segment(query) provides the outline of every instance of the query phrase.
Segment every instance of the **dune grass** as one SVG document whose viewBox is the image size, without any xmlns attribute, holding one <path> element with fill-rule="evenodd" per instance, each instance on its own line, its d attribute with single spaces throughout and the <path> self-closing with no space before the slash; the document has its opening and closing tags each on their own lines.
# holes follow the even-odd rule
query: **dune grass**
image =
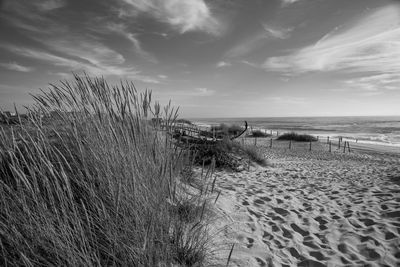
<svg viewBox="0 0 400 267">
<path fill-rule="evenodd" d="M 313 142 L 317 141 L 317 138 L 313 136 L 305 134 L 300 134 L 293 132 L 289 133 L 285 133 L 281 135 L 276 139 L 279 140 L 289 140 L 301 142 Z"/>
<path fill-rule="evenodd" d="M 203 265 L 207 259 L 209 239 L 206 223 L 199 216 L 199 202 L 203 209 L 207 202 L 199 201 L 204 196 L 204 192 L 183 202 L 178 200 L 179 179 L 184 163 L 181 151 L 173 146 L 168 136 L 157 131 L 153 123 L 149 123 L 148 117 L 161 118 L 167 129 L 177 117 L 177 111 L 169 106 L 162 109 L 158 103 L 152 104 L 151 93 L 138 93 L 133 84 L 127 83 L 111 88 L 104 79 L 75 76 L 74 83 L 63 82 L 59 85 L 52 85 L 49 91 L 34 97 L 37 104 L 29 116 L 29 122 L 0 132 L 0 265 L 21 266 L 168 266 L 172 264 L 191 265 Z"/>
</svg>

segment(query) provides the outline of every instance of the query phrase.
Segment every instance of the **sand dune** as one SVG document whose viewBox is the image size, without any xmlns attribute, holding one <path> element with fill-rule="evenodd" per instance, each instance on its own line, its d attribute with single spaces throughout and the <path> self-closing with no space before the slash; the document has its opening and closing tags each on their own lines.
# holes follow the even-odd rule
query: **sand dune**
<svg viewBox="0 0 400 267">
<path fill-rule="evenodd" d="M 319 151 L 315 152 L 274 149 L 265 149 L 265 153 L 272 166 L 266 168 L 254 167 L 250 170 L 239 173 L 220 171 L 216 173 L 219 188 L 222 192 L 216 205 L 221 217 L 220 224 L 229 226 L 230 231 L 226 232 L 224 243 L 236 243 L 229 266 L 400 266 L 400 185 L 398 181 L 400 174 L 400 157 L 381 154 L 344 154 Z"/>
</svg>

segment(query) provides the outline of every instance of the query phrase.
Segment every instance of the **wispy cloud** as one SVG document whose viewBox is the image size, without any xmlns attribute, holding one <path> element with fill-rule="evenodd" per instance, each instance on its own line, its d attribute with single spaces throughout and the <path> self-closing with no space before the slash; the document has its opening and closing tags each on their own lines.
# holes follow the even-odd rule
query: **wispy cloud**
<svg viewBox="0 0 400 267">
<path fill-rule="evenodd" d="M 220 25 L 217 19 L 213 16 L 209 7 L 204 0 L 187 0 L 183 1 L 177 0 L 123 0 L 127 5 L 134 9 L 129 13 L 125 11 L 121 14 L 128 15 L 133 15 L 135 16 L 139 13 L 144 12 L 149 14 L 159 20 L 170 25 L 175 28 L 181 33 L 192 31 L 202 31 L 213 34 L 219 34 L 220 30 Z"/>
<path fill-rule="evenodd" d="M 342 70 L 357 72 L 374 72 L 379 73 L 396 72 L 400 71 L 400 27 L 400 8 L 396 5 L 391 5 L 375 11 L 375 12 L 358 20 L 353 24 L 342 29 L 337 29 L 326 35 L 315 44 L 301 49 L 287 56 L 275 57 L 268 58 L 264 63 L 264 67 L 269 70 L 279 71 L 293 74 L 311 71 L 319 71 Z"/>
<path fill-rule="evenodd" d="M 219 68 L 228 67 L 232 65 L 230 62 L 222 61 L 219 62 L 215 65 Z"/>
<path fill-rule="evenodd" d="M 0 63 L 0 67 L 2 67 L 11 70 L 21 72 L 29 72 L 33 71 L 33 68 L 31 67 L 24 66 L 19 64 L 15 62 L 10 62 L 8 63 Z"/>
<path fill-rule="evenodd" d="M 136 53 L 154 63 L 158 62 L 157 61 L 155 57 L 151 54 L 143 49 L 141 43 L 137 37 L 137 34 L 131 33 L 128 29 L 126 25 L 122 23 L 108 23 L 106 26 L 106 30 L 110 31 L 111 32 L 116 33 L 124 37 L 131 42 Z"/>
<path fill-rule="evenodd" d="M 372 75 L 373 76 L 355 78 L 344 81 L 344 85 L 348 87 L 354 88 L 361 91 L 368 92 L 387 90 L 400 90 L 400 73 L 384 73 L 386 74 Z"/>
<path fill-rule="evenodd" d="M 276 40 L 280 40 L 289 39 L 290 35 L 294 28 L 287 28 L 269 25 L 264 23 L 265 24 L 261 24 L 262 28 L 246 38 L 242 41 L 235 45 L 226 52 L 225 56 L 230 58 L 235 57 L 239 57 L 244 56 L 258 49 L 264 45 L 269 41 Z"/>
<path fill-rule="evenodd" d="M 204 88 L 196 88 L 192 94 L 194 96 L 211 96 L 215 94 L 215 91 L 207 88 L 202 87 Z"/>
<path fill-rule="evenodd" d="M 45 12 L 60 8 L 65 6 L 66 5 L 66 1 L 64 0 L 41 0 L 37 1 L 34 1 L 35 6 L 41 11 Z"/>
<path fill-rule="evenodd" d="M 255 68 L 260 68 L 260 65 L 246 60 L 243 60 L 240 62 L 248 66 Z"/>
<path fill-rule="evenodd" d="M 263 27 L 266 33 L 267 37 L 269 37 L 279 39 L 286 39 L 290 37 L 290 34 L 293 30 L 293 28 L 287 28 L 277 27 L 271 26 L 267 24 L 263 24 Z"/>
<path fill-rule="evenodd" d="M 287 6 L 299 1 L 300 0 L 281 0 L 282 4 L 283 7 Z"/>
<path fill-rule="evenodd" d="M 86 44 L 77 44 L 76 47 L 69 47 L 59 42 L 60 46 L 57 50 L 68 56 L 60 55 L 49 52 L 32 48 L 7 45 L 1 45 L 1 47 L 9 51 L 18 55 L 37 60 L 42 61 L 54 66 L 63 68 L 63 71 L 58 73 L 63 74 L 73 71 L 78 72 L 84 71 L 91 75 L 102 76 L 115 76 L 138 80 L 148 83 L 160 83 L 157 78 L 143 74 L 134 67 L 130 66 L 126 66 L 122 64 L 125 61 L 123 57 L 114 51 L 102 46 L 86 46 Z M 87 51 L 86 48 L 92 48 L 91 52 Z"/>
</svg>

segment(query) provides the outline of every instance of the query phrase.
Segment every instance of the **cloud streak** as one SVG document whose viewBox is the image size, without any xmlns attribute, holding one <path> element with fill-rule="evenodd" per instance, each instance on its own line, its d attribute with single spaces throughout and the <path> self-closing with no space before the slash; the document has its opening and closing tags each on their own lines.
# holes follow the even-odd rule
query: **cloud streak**
<svg viewBox="0 0 400 267">
<path fill-rule="evenodd" d="M 270 37 L 276 39 L 286 39 L 290 37 L 290 34 L 293 30 L 293 28 L 285 28 L 275 27 L 265 24 L 263 24 L 263 27 L 266 33 L 267 37 Z"/>
<path fill-rule="evenodd" d="M 112 32 L 124 37 L 125 38 L 131 42 L 136 53 L 150 61 L 150 62 L 157 63 L 157 61 L 155 57 L 151 54 L 143 49 L 141 43 L 138 38 L 136 34 L 130 32 L 125 24 L 121 23 L 110 23 L 106 26 L 105 30 Z"/>
<path fill-rule="evenodd" d="M 122 65 L 125 60 L 123 57 L 114 51 L 100 45 L 98 46 L 87 46 L 87 44 L 79 44 L 75 47 L 70 47 L 60 43 L 60 47 L 56 49 L 68 55 L 66 56 L 57 55 L 46 51 L 25 47 L 20 47 L 8 45 L 2 45 L 1 47 L 17 55 L 45 62 L 53 66 L 60 67 L 64 69 L 60 74 L 65 75 L 65 72 L 77 72 L 86 71 L 89 75 L 104 76 L 106 77 L 111 76 L 125 77 L 131 79 L 139 80 L 148 83 L 159 83 L 159 80 L 150 76 L 144 75 L 134 67 Z M 93 50 L 89 52 L 85 49 L 89 47 Z"/>
<path fill-rule="evenodd" d="M 211 14 L 211 10 L 204 0 L 187 0 L 183 1 L 177 0 L 122 0 L 133 9 L 131 15 L 137 16 L 139 14 L 144 12 L 149 14 L 160 21 L 170 25 L 181 33 L 184 33 L 192 31 L 202 31 L 216 35 L 220 33 L 220 25 L 217 19 Z M 128 13 L 124 11 L 123 14 L 127 15 Z"/>
<path fill-rule="evenodd" d="M 320 71 L 343 70 L 355 72 L 396 72 L 400 71 L 400 28 L 400 10 L 398 6 L 391 5 L 380 9 L 369 15 L 356 21 L 354 24 L 347 28 L 341 30 L 337 29 L 326 35 L 315 44 L 301 49 L 287 56 L 275 57 L 268 58 L 264 64 L 265 69 L 275 71 L 279 71 L 289 73 L 300 73 L 312 71 Z"/>
<path fill-rule="evenodd" d="M 10 62 L 8 63 L 0 63 L 0 67 L 2 67 L 11 70 L 21 72 L 29 72 L 33 71 L 33 68 L 31 67 L 24 66 L 19 64 L 15 62 Z"/>
</svg>

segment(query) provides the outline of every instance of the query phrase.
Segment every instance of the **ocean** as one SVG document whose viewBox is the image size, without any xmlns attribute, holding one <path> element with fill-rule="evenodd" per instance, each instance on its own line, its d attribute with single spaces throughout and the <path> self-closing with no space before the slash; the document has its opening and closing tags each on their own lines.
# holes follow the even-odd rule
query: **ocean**
<svg viewBox="0 0 400 267">
<path fill-rule="evenodd" d="M 400 116 L 395 116 L 363 117 L 276 117 L 254 118 L 203 118 L 192 119 L 192 121 L 199 125 L 208 126 L 222 123 L 244 125 L 244 121 L 254 128 L 277 131 L 280 133 L 289 132 L 305 133 L 325 138 L 329 136 L 332 140 L 341 137 L 345 140 L 356 141 L 362 143 L 367 143 L 394 146 L 400 146 Z"/>
</svg>

